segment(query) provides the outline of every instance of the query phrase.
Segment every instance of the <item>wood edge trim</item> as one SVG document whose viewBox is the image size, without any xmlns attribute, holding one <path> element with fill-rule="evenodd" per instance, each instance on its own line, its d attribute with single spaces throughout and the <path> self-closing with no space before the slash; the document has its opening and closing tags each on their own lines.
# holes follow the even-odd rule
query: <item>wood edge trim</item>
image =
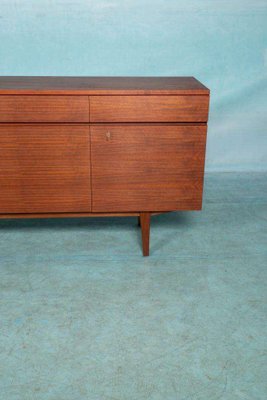
<svg viewBox="0 0 267 400">
<path fill-rule="evenodd" d="M 114 217 L 135 216 L 139 216 L 140 214 L 139 212 L 125 213 L 90 213 L 92 212 L 85 213 L 82 212 L 78 213 L 27 213 L 23 214 L 19 213 L 15 214 L 0 214 L 0 219 L 20 219 L 41 218 L 65 218 L 74 217 L 72 218 L 79 217 Z"/>
<path fill-rule="evenodd" d="M 129 212 L 121 213 L 111 212 L 107 213 L 87 212 L 89 213 L 83 212 L 78 213 L 26 213 L 0 214 L 0 219 L 33 219 L 42 218 L 40 219 L 47 218 L 66 218 L 71 217 L 75 218 L 84 217 L 133 217 L 140 216 L 140 212 Z M 151 215 L 158 215 L 173 212 L 176 210 L 171 210 L 169 211 L 155 212 L 151 212 Z"/>
<path fill-rule="evenodd" d="M 0 122 L 0 126 L 27 126 L 45 125 L 50 126 L 57 126 L 61 125 L 66 126 L 108 126 L 108 125 L 113 126 L 120 126 L 118 125 L 125 126 L 132 125 L 143 126 L 141 125 L 148 126 L 156 125 L 159 126 L 193 126 L 197 125 L 198 126 L 207 125 L 207 121 L 202 121 L 196 122 L 192 121 L 188 122 L 189 121 L 181 122 L 174 122 L 170 121 L 166 122 L 151 121 L 147 122 L 142 122 L 137 122 Z"/>
<path fill-rule="evenodd" d="M 170 91 L 166 90 L 166 91 L 153 90 L 149 91 L 125 90 L 116 90 L 118 91 L 110 90 L 95 91 L 85 90 L 36 90 L 16 89 L 18 90 L 10 89 L 0 89 L 0 95 L 11 95 L 18 96 L 23 95 L 36 96 L 40 95 L 53 96 L 57 95 L 58 96 L 149 96 L 153 95 L 160 96 L 210 96 L 210 89 L 190 90 L 190 89 L 182 91 L 174 90 Z"/>
</svg>

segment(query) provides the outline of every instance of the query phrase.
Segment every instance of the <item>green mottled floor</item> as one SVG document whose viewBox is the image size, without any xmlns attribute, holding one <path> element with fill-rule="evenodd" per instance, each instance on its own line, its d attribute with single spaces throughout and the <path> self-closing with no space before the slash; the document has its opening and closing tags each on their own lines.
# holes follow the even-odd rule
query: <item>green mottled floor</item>
<svg viewBox="0 0 267 400">
<path fill-rule="evenodd" d="M 140 234 L 136 218 L 113 219 L 34 220 L 0 221 L 0 400 L 146 400 L 236 400 L 267 400 L 267 394 L 267 297 L 267 173 L 254 174 L 209 174 L 206 179 L 204 208 L 202 212 L 167 214 L 153 217 L 151 230 L 151 255 L 148 259 L 141 256 Z"/>
</svg>

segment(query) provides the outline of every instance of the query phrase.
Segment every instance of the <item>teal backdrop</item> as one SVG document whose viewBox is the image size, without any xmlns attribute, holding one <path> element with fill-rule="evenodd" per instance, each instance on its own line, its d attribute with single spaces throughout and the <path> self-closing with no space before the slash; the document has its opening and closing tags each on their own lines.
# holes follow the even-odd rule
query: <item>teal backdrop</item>
<svg viewBox="0 0 267 400">
<path fill-rule="evenodd" d="M 206 169 L 210 171 L 267 171 L 267 0 L 185 0 L 179 1 L 157 0 L 113 0 L 109 1 L 97 0 L 0 0 L 0 75 L 68 75 L 165 76 L 188 75 L 196 77 L 211 89 L 211 100 Z"/>
</svg>

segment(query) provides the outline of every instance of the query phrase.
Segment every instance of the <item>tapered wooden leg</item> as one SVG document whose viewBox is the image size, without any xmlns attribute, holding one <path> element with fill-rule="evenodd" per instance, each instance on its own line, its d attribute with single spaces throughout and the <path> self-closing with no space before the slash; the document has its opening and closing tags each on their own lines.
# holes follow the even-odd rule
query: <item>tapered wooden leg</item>
<svg viewBox="0 0 267 400">
<path fill-rule="evenodd" d="M 149 249 L 150 229 L 150 213 L 148 212 L 143 212 L 141 213 L 140 214 L 140 220 L 142 235 L 142 240 L 143 256 L 149 256 Z"/>
</svg>

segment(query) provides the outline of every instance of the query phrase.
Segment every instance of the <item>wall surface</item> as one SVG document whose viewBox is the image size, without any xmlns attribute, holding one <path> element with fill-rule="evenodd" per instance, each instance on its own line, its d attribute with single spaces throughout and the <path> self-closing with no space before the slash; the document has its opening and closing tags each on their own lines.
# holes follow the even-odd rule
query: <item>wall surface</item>
<svg viewBox="0 0 267 400">
<path fill-rule="evenodd" d="M 106 75 L 159 76 L 194 75 L 211 89 L 211 104 L 206 169 L 228 171 L 267 170 L 267 0 L 120 0 L 107 1 L 101 0 L 0 0 L 0 75 Z"/>
</svg>

